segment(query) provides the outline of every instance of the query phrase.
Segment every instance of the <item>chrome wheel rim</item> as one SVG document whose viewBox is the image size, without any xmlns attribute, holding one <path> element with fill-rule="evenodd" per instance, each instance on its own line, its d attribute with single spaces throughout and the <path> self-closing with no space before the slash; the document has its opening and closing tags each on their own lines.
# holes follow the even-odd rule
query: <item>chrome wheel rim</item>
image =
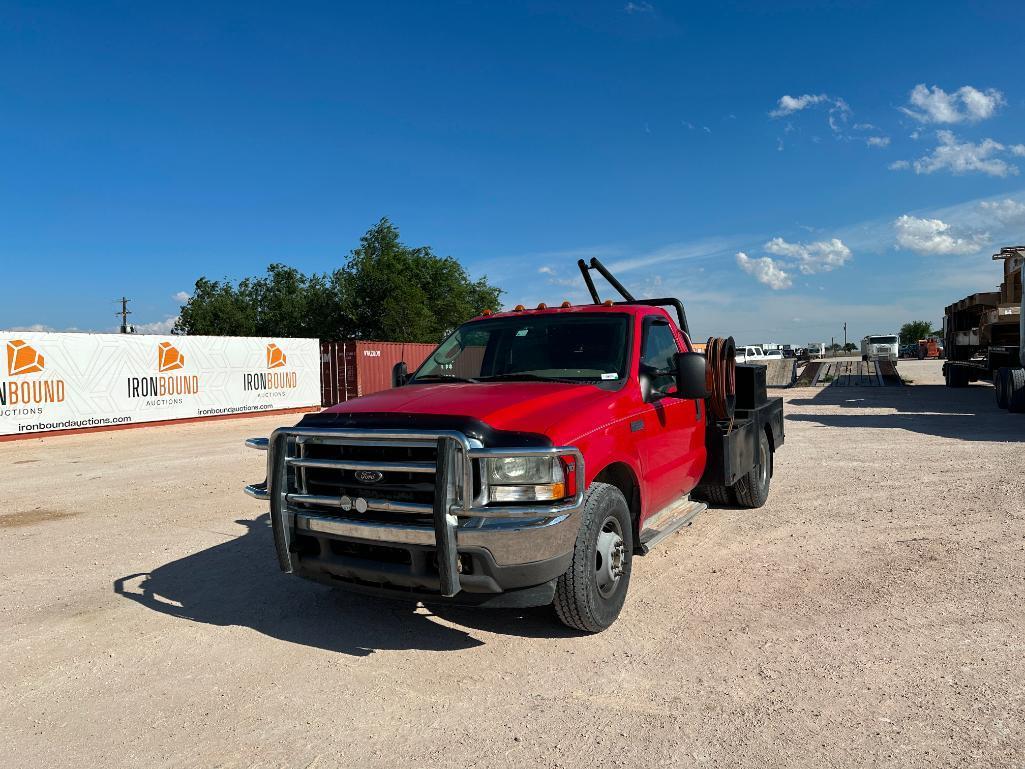
<svg viewBox="0 0 1025 769">
<path fill-rule="evenodd" d="M 595 575 L 596 583 L 599 593 L 606 598 L 615 592 L 625 571 L 626 555 L 623 534 L 618 519 L 609 515 L 604 521 L 597 537 L 595 557 Z"/>
<path fill-rule="evenodd" d="M 764 441 L 759 442 L 759 479 L 760 485 L 764 487 L 767 484 L 769 472 L 769 454 L 768 449 Z"/>
</svg>

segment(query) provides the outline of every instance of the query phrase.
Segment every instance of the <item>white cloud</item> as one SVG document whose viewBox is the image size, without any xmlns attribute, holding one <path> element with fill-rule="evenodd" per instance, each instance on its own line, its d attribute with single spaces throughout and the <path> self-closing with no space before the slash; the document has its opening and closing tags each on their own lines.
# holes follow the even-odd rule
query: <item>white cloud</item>
<svg viewBox="0 0 1025 769">
<path fill-rule="evenodd" d="M 180 291 L 172 295 L 173 300 L 180 303 L 185 303 L 191 298 L 190 294 L 184 291 Z"/>
<path fill-rule="evenodd" d="M 975 233 L 964 236 L 957 235 L 951 225 L 939 219 L 928 219 L 902 215 L 894 221 L 898 246 L 926 255 L 962 255 L 975 254 L 988 244 L 990 238 L 984 233 Z"/>
<path fill-rule="evenodd" d="M 850 248 L 837 238 L 809 243 L 790 243 L 777 236 L 765 244 L 765 249 L 770 253 L 793 261 L 803 275 L 831 271 L 841 267 L 853 256 Z"/>
<path fill-rule="evenodd" d="M 1011 199 L 1005 199 L 998 201 L 985 201 L 979 204 L 980 210 L 986 218 L 994 220 L 999 223 L 1005 225 L 1025 224 L 1025 204 Z"/>
<path fill-rule="evenodd" d="M 971 86 L 965 86 L 949 94 L 937 86 L 927 87 L 922 83 L 912 89 L 909 96 L 910 107 L 900 107 L 902 112 L 923 123 L 946 123 L 977 122 L 992 117 L 1000 106 L 1004 105 L 1006 101 L 1002 93 L 992 88 L 981 91 Z"/>
<path fill-rule="evenodd" d="M 884 148 L 890 145 L 891 139 L 886 136 L 874 136 L 866 138 L 866 142 L 869 147 L 873 147 Z"/>
<path fill-rule="evenodd" d="M 8 327 L 5 331 L 39 332 L 54 332 L 58 330 L 51 326 L 37 323 L 24 326 L 18 326 Z"/>
<path fill-rule="evenodd" d="M 722 256 L 739 247 L 745 242 L 742 238 L 709 237 L 691 242 L 676 243 L 667 245 L 652 251 L 621 259 L 617 259 L 606 265 L 615 273 L 624 272 L 657 264 Z"/>
<path fill-rule="evenodd" d="M 652 3 L 642 1 L 638 2 L 628 2 L 624 8 L 625 12 L 629 14 L 647 14 L 655 12 Z"/>
<path fill-rule="evenodd" d="M 133 324 L 134 329 L 136 334 L 145 334 L 166 335 L 170 334 L 174 326 L 178 320 L 178 316 L 167 316 L 164 320 L 147 323 L 137 324 Z"/>
<path fill-rule="evenodd" d="M 1011 154 L 1018 157 L 1025 157 L 1025 145 L 1021 144 L 1016 144 L 1009 147 Z"/>
<path fill-rule="evenodd" d="M 538 268 L 538 272 L 543 274 L 552 275 L 556 274 L 555 270 L 550 266 L 543 266 Z"/>
<path fill-rule="evenodd" d="M 769 112 L 769 116 L 775 119 L 785 117 L 804 110 L 821 105 L 828 106 L 828 123 L 834 133 L 842 133 L 853 111 L 844 99 L 840 97 L 832 97 L 826 94 L 805 94 L 798 96 L 793 96 L 786 94 L 779 98 L 776 108 Z M 787 132 L 794 129 L 788 123 Z"/>
<path fill-rule="evenodd" d="M 816 94 L 818 95 L 806 94 L 795 97 L 785 94 L 778 101 L 777 107 L 769 113 L 771 117 L 777 118 L 782 117 L 818 104 L 828 101 L 829 97 L 824 94 Z"/>
<path fill-rule="evenodd" d="M 792 282 L 788 274 L 782 269 L 777 264 L 773 259 L 766 257 L 752 259 L 743 252 L 736 252 L 736 261 L 739 267 L 745 272 L 753 276 L 759 282 L 774 290 L 786 289 L 792 287 Z"/>
<path fill-rule="evenodd" d="M 897 161 L 888 167 L 892 170 L 913 168 L 916 174 L 929 174 L 945 169 L 955 174 L 978 172 L 999 177 L 1019 174 L 1018 167 L 1006 161 L 1000 156 L 1008 153 L 1015 156 L 1025 156 L 1025 149 L 1019 154 L 1016 144 L 1010 148 L 992 139 L 988 138 L 977 144 L 969 141 L 960 142 L 950 130 L 941 130 L 936 133 L 939 143 L 930 154 L 913 161 Z"/>
</svg>

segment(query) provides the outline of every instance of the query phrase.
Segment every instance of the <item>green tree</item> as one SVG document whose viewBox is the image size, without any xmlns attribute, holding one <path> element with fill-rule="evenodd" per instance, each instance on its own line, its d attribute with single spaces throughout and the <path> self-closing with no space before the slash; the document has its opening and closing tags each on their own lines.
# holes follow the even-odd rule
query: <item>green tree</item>
<svg viewBox="0 0 1025 769">
<path fill-rule="evenodd" d="M 398 339 L 421 342 L 439 342 L 446 332 L 486 309 L 499 309 L 502 290 L 489 284 L 485 277 L 472 282 L 458 261 L 450 257 L 437 257 L 429 247 L 409 247 L 401 243 L 398 230 L 388 219 L 382 219 L 363 236 L 359 247 L 353 251 L 339 278 L 348 299 L 346 308 L 352 336 L 369 339 Z"/>
<path fill-rule="evenodd" d="M 928 337 L 931 333 L 931 328 L 932 324 L 928 321 L 920 320 L 906 322 L 901 328 L 899 334 L 900 344 L 907 345 L 917 343 L 918 340 Z"/>
<path fill-rule="evenodd" d="M 847 342 L 843 347 L 844 352 L 853 352 L 858 349 L 856 344 L 852 342 Z"/>
<path fill-rule="evenodd" d="M 499 309 L 502 290 L 487 283 L 486 277 L 472 282 L 457 259 L 436 256 L 429 247 L 410 248 L 400 242 L 398 229 L 384 218 L 363 236 L 359 247 L 352 251 L 344 266 L 330 274 L 306 274 L 283 264 L 270 264 L 265 276 L 244 278 L 236 284 L 200 277 L 192 296 L 181 309 L 174 333 L 187 334 L 287 337 L 311 337 L 329 340 L 348 338 L 425 342 L 439 342 L 446 332 L 486 309 Z"/>
<path fill-rule="evenodd" d="M 235 286 L 228 282 L 213 281 L 201 276 L 196 282 L 192 296 L 181 308 L 174 330 L 176 334 L 244 336 L 257 335 L 256 307 L 252 294 L 251 281 L 247 278 Z"/>
</svg>

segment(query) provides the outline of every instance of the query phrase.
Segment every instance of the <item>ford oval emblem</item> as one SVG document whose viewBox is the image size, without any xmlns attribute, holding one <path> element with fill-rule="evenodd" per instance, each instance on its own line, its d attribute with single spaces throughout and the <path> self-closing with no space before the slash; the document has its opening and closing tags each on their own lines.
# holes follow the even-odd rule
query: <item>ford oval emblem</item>
<svg viewBox="0 0 1025 769">
<path fill-rule="evenodd" d="M 355 479 L 360 482 L 370 484 L 376 483 L 383 479 L 383 475 L 381 472 L 374 470 L 359 470 L 354 473 Z"/>
</svg>

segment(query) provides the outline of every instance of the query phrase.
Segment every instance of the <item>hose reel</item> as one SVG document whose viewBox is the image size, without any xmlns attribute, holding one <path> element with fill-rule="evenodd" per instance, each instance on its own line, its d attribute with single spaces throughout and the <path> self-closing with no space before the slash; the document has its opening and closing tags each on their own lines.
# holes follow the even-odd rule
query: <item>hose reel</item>
<svg viewBox="0 0 1025 769">
<path fill-rule="evenodd" d="M 707 407 L 717 421 L 730 421 L 732 427 L 736 403 L 736 373 L 735 342 L 732 336 L 727 338 L 711 337 L 707 340 L 705 352 L 706 362 L 706 373 Z"/>
</svg>

